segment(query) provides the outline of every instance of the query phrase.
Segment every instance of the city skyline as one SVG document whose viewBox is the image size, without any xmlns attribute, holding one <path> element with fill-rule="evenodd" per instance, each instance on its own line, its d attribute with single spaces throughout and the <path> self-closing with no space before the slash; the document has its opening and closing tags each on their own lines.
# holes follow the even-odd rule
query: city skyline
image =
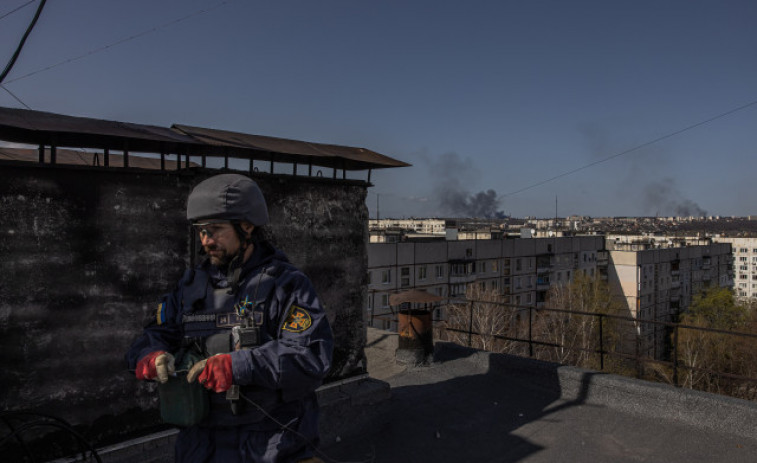
<svg viewBox="0 0 757 463">
<path fill-rule="evenodd" d="M 413 164 L 408 168 L 374 171 L 366 203 L 373 218 L 378 197 L 382 217 L 501 215 L 547 217 L 577 215 L 596 216 L 751 215 L 757 186 L 750 175 L 757 138 L 757 62 L 755 58 L 757 5 L 747 1 L 709 2 L 481 2 L 466 5 L 449 2 L 383 2 L 379 4 L 284 2 L 273 4 L 207 0 L 115 3 L 80 0 L 65 5 L 48 1 L 15 66 L 0 88 L 0 106 L 21 107 L 70 115 L 161 125 L 177 123 L 303 140 L 364 147 Z M 0 11 L 1 61 L 7 62 L 39 3 L 7 1 Z"/>
</svg>

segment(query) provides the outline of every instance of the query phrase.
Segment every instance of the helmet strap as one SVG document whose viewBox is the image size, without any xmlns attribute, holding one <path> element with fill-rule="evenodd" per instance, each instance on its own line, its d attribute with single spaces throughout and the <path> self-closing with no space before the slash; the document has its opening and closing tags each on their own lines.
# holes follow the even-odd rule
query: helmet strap
<svg viewBox="0 0 757 463">
<path fill-rule="evenodd" d="M 239 248 L 236 254 L 229 264 L 227 271 L 228 280 L 230 284 L 228 294 L 235 294 L 239 288 L 239 281 L 244 261 L 244 255 L 248 247 L 252 242 L 252 240 L 245 231 L 244 231 L 239 222 L 233 222 L 232 225 L 237 235 L 240 242 Z"/>
</svg>

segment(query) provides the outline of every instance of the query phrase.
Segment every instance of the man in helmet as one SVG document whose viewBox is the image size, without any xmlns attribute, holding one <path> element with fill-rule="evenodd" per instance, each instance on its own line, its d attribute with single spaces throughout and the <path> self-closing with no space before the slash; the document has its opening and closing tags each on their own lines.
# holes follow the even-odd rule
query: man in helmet
<svg viewBox="0 0 757 463">
<path fill-rule="evenodd" d="M 210 411 L 195 423 L 182 428 L 176 443 L 176 462 L 288 462 L 311 461 L 317 440 L 317 406 L 315 391 L 330 368 L 333 345 L 332 334 L 324 311 L 307 277 L 288 262 L 286 256 L 264 239 L 261 229 L 268 221 L 268 211 L 262 192 L 254 181 L 242 175 L 225 174 L 212 177 L 198 184 L 188 196 L 187 218 L 194 226 L 207 257 L 197 268 L 187 271 L 175 289 L 163 297 L 154 320 L 133 343 L 126 356 L 129 368 L 135 370 L 138 379 L 167 382 L 176 375 L 175 363 L 185 358 L 197 358 L 186 377 L 188 382 L 199 382 L 208 390 Z"/>
</svg>

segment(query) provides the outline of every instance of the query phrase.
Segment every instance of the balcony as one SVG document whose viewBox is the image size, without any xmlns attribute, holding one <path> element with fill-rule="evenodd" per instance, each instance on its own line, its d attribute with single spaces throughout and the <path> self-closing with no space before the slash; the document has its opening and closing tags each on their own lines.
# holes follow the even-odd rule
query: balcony
<svg viewBox="0 0 757 463">
<path fill-rule="evenodd" d="M 449 278 L 449 284 L 465 284 L 470 283 L 476 280 L 476 274 L 452 274 Z"/>
</svg>

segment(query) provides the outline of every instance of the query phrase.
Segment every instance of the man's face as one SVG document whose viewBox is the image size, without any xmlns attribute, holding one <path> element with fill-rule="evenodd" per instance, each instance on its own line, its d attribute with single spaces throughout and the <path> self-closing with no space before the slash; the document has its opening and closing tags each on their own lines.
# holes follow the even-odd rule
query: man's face
<svg viewBox="0 0 757 463">
<path fill-rule="evenodd" d="M 204 249 L 211 261 L 211 264 L 222 268 L 227 266 L 239 250 L 241 244 L 233 227 L 229 222 L 219 222 L 213 223 L 195 224 L 194 226 L 197 231 Z"/>
</svg>

